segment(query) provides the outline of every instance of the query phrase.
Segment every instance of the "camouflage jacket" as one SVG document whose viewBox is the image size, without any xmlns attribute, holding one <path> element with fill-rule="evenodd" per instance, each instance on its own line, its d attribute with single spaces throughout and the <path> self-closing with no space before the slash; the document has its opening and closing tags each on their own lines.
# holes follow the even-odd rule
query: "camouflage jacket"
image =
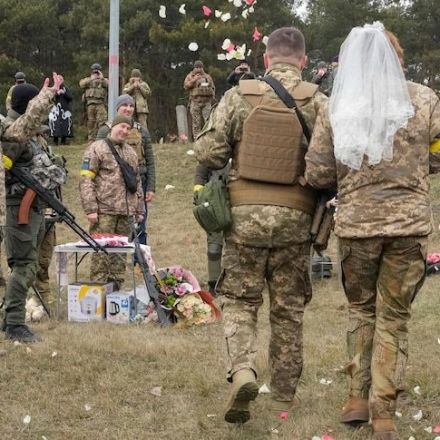
<svg viewBox="0 0 440 440">
<path fill-rule="evenodd" d="M 204 71 L 201 75 L 197 75 L 197 72 L 191 71 L 186 77 L 184 81 L 184 89 L 190 92 L 190 100 L 194 100 L 200 102 L 210 102 L 214 100 L 215 96 L 215 85 L 213 80 L 211 76 Z M 196 84 L 199 79 L 204 79 L 208 83 L 212 93 L 210 96 L 197 96 Z"/>
<path fill-rule="evenodd" d="M 143 196 L 138 167 L 138 160 L 135 151 L 127 144 L 120 146 L 115 144 L 115 149 L 125 161 L 129 163 L 137 173 L 138 191 L 134 194 L 128 192 L 125 185 L 120 168 L 109 147 L 105 140 L 97 140 L 88 146 L 84 154 L 80 174 L 80 182 L 79 186 L 82 205 L 86 214 L 95 213 L 102 214 L 125 215 L 142 214 L 144 210 Z"/>
<path fill-rule="evenodd" d="M 135 150 L 138 158 L 139 171 L 142 181 L 142 185 L 146 192 L 155 192 L 155 184 L 156 180 L 155 169 L 155 161 L 153 149 L 149 132 L 146 128 L 135 122 L 133 126 L 132 132 L 126 142 Z M 108 122 L 98 130 L 96 140 L 104 139 L 110 134 L 110 123 Z"/>
<path fill-rule="evenodd" d="M 94 104 L 104 104 L 107 98 L 108 79 L 104 78 L 93 78 L 89 76 L 84 78 L 80 80 L 79 85 L 84 91 L 83 96 L 83 100 L 87 105 Z"/>
<path fill-rule="evenodd" d="M 151 90 L 149 86 L 145 81 L 141 81 L 136 85 L 134 80 L 138 78 L 130 78 L 129 82 L 123 87 L 123 93 L 132 96 L 135 102 L 135 110 L 137 114 L 142 113 L 149 113 L 149 110 L 147 101 L 147 97 L 151 94 Z"/>
<path fill-rule="evenodd" d="M 318 116 L 310 147 L 306 156 L 306 180 L 315 188 L 333 188 L 338 190 L 338 205 L 335 231 L 338 236 L 349 238 L 363 238 L 381 236 L 426 236 L 432 231 L 428 173 L 440 172 L 440 108 L 439 99 L 432 90 L 424 86 L 409 82 L 408 89 L 415 112 L 414 117 L 409 120 L 406 128 L 399 129 L 395 136 L 392 161 L 382 161 L 379 165 L 371 166 L 365 161 L 359 171 L 350 169 L 335 160 L 333 146 L 332 133 L 327 106 Z"/>
<path fill-rule="evenodd" d="M 54 93 L 48 89 L 44 89 L 34 98 L 29 103 L 26 112 L 14 121 L 6 120 L 1 123 L 0 132 L 0 141 L 25 143 L 37 133 L 43 122 L 47 117 L 50 110 L 53 105 Z M 4 225 L 6 220 L 5 216 L 6 212 L 5 203 L 5 172 L 2 160 L 0 163 L 0 225 Z"/>
<path fill-rule="evenodd" d="M 281 206 L 255 205 L 241 205 L 233 208 L 233 225 L 228 238 L 238 243 L 261 247 L 286 246 L 295 243 L 301 243 L 308 240 L 311 221 L 311 216 L 301 211 Z M 216 109 L 211 114 L 207 124 L 199 135 L 194 147 L 197 160 L 203 165 L 209 168 L 218 169 L 224 167 L 227 161 L 234 156 L 234 150 L 242 137 L 244 122 L 252 110 L 251 106 L 241 93 L 238 87 L 234 87 L 226 92 Z M 282 83 L 287 90 L 292 90 L 301 82 L 301 73 L 299 69 L 290 64 L 274 64 L 266 73 L 271 75 Z M 321 106 L 328 99 L 318 91 L 311 100 L 300 109 L 303 114 L 309 128 L 312 131 L 316 117 Z M 269 85 L 263 83 L 264 89 L 276 99 L 276 94 Z M 235 165 L 233 160 L 229 180 L 235 180 Z M 305 147 L 306 140 L 302 139 Z"/>
</svg>

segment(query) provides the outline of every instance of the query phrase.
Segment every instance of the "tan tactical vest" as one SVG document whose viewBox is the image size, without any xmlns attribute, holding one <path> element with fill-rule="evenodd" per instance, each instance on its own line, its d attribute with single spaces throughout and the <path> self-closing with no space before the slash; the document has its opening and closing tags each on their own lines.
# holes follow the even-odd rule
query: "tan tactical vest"
<svg viewBox="0 0 440 440">
<path fill-rule="evenodd" d="M 252 111 L 244 122 L 242 139 L 234 150 L 234 166 L 238 179 L 230 182 L 230 192 L 232 206 L 247 204 L 264 204 L 285 206 L 313 214 L 315 206 L 315 195 L 313 190 L 305 185 L 304 177 L 306 148 L 301 145 L 303 133 L 302 127 L 294 110 L 287 108 L 283 102 L 277 97 L 268 96 L 258 80 L 246 80 L 239 83 L 240 91 L 252 107 Z M 317 85 L 301 82 L 292 93 L 299 107 L 309 102 L 318 89 Z"/>
<path fill-rule="evenodd" d="M 194 87 L 191 91 L 191 96 L 196 97 L 206 97 L 206 98 L 215 96 L 214 95 L 214 91 L 212 86 L 210 82 L 209 81 L 208 77 L 204 76 L 201 77 L 201 78 L 196 81 Z"/>
<path fill-rule="evenodd" d="M 93 80 L 92 81 L 89 87 L 85 90 L 84 94 L 86 99 L 91 98 L 104 101 L 106 95 L 106 91 L 104 87 L 103 86 L 101 81 Z"/>
</svg>

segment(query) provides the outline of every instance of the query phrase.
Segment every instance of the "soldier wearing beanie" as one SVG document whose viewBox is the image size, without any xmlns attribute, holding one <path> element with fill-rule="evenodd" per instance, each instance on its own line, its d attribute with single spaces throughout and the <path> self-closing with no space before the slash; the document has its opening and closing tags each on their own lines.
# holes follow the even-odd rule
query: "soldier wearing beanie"
<svg viewBox="0 0 440 440">
<path fill-rule="evenodd" d="M 146 229 L 146 224 L 148 208 L 148 203 L 153 200 L 155 192 L 155 163 L 153 150 L 150 135 L 147 128 L 142 126 L 139 122 L 134 122 L 133 127 L 126 141 L 135 151 L 137 155 L 139 171 L 142 183 L 142 188 L 144 195 L 145 211 L 146 213 L 143 221 L 140 226 L 141 231 L 139 237 L 140 243 L 146 244 L 147 240 Z M 127 94 L 123 94 L 116 99 L 116 109 L 117 115 L 123 115 L 133 119 L 135 104 L 133 97 Z M 105 139 L 110 132 L 111 127 L 111 123 L 107 122 L 98 130 L 97 139 Z"/>
<path fill-rule="evenodd" d="M 147 82 L 143 81 L 142 78 L 141 73 L 139 69 L 133 69 L 128 83 L 124 86 L 123 90 L 124 94 L 130 95 L 134 100 L 134 117 L 135 121 L 140 123 L 143 127 L 147 128 L 147 121 L 149 110 L 147 101 L 147 97 L 151 94 L 150 88 Z"/>
<path fill-rule="evenodd" d="M 212 105 L 215 99 L 215 86 L 211 76 L 204 71 L 204 66 L 202 61 L 198 60 L 194 62 L 193 70 L 186 76 L 184 83 L 184 89 L 189 91 L 189 100 L 190 112 L 192 120 L 192 132 L 194 140 L 202 129 L 210 114 Z"/>
<path fill-rule="evenodd" d="M 82 98 L 85 106 L 85 110 L 87 117 L 88 141 L 91 142 L 95 140 L 97 132 L 100 126 L 105 123 L 107 116 L 106 102 L 107 98 L 108 83 L 108 79 L 105 78 L 102 72 L 101 64 L 95 63 L 91 65 L 91 75 L 80 80 L 79 84 L 83 92 Z"/>
<path fill-rule="evenodd" d="M 39 177 L 47 184 L 53 184 L 50 161 L 46 162 L 41 138 L 38 132 L 42 123 L 47 117 L 55 96 L 63 80 L 58 75 L 53 74 L 54 86 L 50 88 L 48 78 L 39 94 L 37 88 L 29 84 L 19 84 L 14 88 L 11 99 L 12 106 L 3 124 L 1 137 L 6 174 L 4 182 L 3 169 L 0 178 L 0 225 L 7 225 L 4 229 L 4 238 L 8 264 L 11 270 L 6 288 L 4 304 L 5 316 L 3 327 L 7 338 L 27 343 L 41 340 L 25 324 L 25 309 L 27 293 L 35 280 L 39 247 L 44 229 L 44 216 L 38 198 L 34 200 L 25 223 L 18 224 L 18 213 L 27 189 L 7 171 L 13 166 L 18 166 Z"/>
<path fill-rule="evenodd" d="M 5 103 L 6 109 L 8 112 L 11 107 L 11 102 L 12 92 L 14 88 L 17 84 L 22 84 L 26 83 L 25 77 L 26 78 L 25 74 L 23 72 L 19 71 L 14 76 L 15 80 L 15 84 L 10 87 L 7 94 Z"/>
<path fill-rule="evenodd" d="M 119 113 L 109 125 L 107 137 L 99 139 L 89 145 L 84 154 L 80 174 L 80 182 L 79 186 L 82 205 L 90 225 L 90 233 L 114 233 L 128 236 L 130 232 L 130 222 L 133 215 L 137 217 L 138 223 L 144 219 L 144 196 L 142 191 L 137 154 L 127 141 L 132 131 L 132 117 Z M 93 254 L 91 264 L 90 279 L 94 282 L 113 282 L 116 291 L 122 286 L 125 278 L 125 263 L 118 254 L 109 256 L 98 254 Z M 137 177 L 137 189 L 135 193 L 130 192 L 126 185 L 119 165 L 114 154 L 118 155 L 130 165 Z"/>
</svg>

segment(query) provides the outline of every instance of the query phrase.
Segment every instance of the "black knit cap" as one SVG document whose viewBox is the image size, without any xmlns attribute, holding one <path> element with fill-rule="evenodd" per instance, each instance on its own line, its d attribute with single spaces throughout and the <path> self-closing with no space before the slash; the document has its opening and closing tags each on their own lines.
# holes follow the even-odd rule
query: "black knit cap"
<svg viewBox="0 0 440 440">
<path fill-rule="evenodd" d="M 11 108 L 21 115 L 25 113 L 28 104 L 30 100 L 34 98 L 39 92 L 38 87 L 28 83 L 24 83 L 26 84 L 21 84 L 15 85 L 12 92 L 11 101 Z"/>
</svg>

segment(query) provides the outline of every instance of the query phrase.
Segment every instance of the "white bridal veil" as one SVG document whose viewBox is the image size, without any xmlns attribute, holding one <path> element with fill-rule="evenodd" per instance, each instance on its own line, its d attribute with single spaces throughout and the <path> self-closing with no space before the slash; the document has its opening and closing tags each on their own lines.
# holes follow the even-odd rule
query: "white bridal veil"
<svg viewBox="0 0 440 440">
<path fill-rule="evenodd" d="M 366 154 L 370 165 L 378 164 L 382 160 L 390 161 L 393 157 L 393 139 L 397 130 L 406 126 L 407 122 L 414 114 L 401 64 L 395 51 L 388 39 L 380 22 L 375 22 L 371 25 L 367 24 L 362 27 L 354 27 L 340 48 L 339 65 L 329 105 L 329 115 L 334 137 L 334 150 L 336 159 L 353 169 L 359 170 Z"/>
</svg>

